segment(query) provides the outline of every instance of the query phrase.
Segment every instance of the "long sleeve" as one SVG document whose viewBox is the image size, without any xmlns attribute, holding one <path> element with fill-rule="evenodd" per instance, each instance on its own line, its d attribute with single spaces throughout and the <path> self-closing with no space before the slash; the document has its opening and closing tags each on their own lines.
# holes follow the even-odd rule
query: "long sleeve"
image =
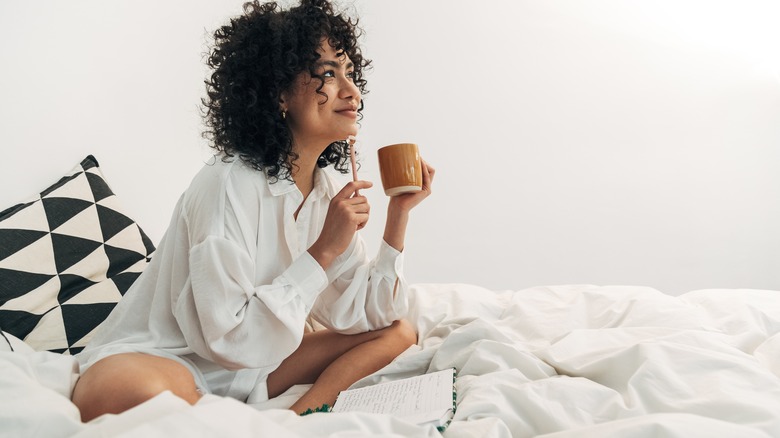
<svg viewBox="0 0 780 438">
<path fill-rule="evenodd" d="M 278 277 L 269 284 L 255 286 L 250 274 L 254 272 L 254 262 L 238 245 L 224 238 L 210 236 L 191 249 L 190 255 L 191 287 L 175 299 L 174 314 L 190 347 L 195 353 L 228 369 L 275 367 L 298 347 L 303 335 L 303 322 L 319 292 L 325 287 L 327 279 L 324 272 L 308 253 L 303 254 Z"/>
<path fill-rule="evenodd" d="M 229 369 L 250 368 L 274 368 L 298 347 L 302 338 L 305 320 L 316 298 L 328 283 L 326 274 L 317 262 L 306 251 L 294 255 L 284 251 L 284 222 L 278 219 L 285 214 L 284 203 L 269 195 L 266 180 L 258 177 L 258 173 L 237 164 L 228 172 L 214 173 L 211 178 L 205 177 L 198 180 L 200 184 L 185 197 L 180 214 L 183 229 L 179 233 L 186 237 L 189 247 L 188 266 L 190 285 L 171 295 L 173 313 L 187 343 L 194 353 Z"/>
<path fill-rule="evenodd" d="M 371 261 L 367 256 L 362 238 L 356 236 L 348 250 L 337 259 L 327 273 L 330 281 L 328 286 L 319 297 L 312 312 L 313 317 L 326 327 L 342 333 L 358 333 L 387 327 L 394 321 L 406 316 L 408 309 L 408 288 L 402 273 L 403 255 L 382 240 L 377 256 Z"/>
<path fill-rule="evenodd" d="M 311 315 L 333 330 L 345 333 L 355 333 L 382 328 L 405 315 L 407 308 L 407 293 L 401 270 L 403 255 L 383 242 L 376 258 L 368 258 L 361 238 L 357 234 L 346 252 L 338 257 L 326 272 L 307 251 L 320 234 L 335 187 L 324 172 L 319 172 L 315 188 L 305 200 L 293 182 L 285 180 L 270 182 L 263 173 L 244 165 L 240 160 L 216 161 L 202 168 L 176 205 L 168 228 L 149 266 L 129 290 L 80 356 L 81 366 L 88 366 L 107 354 L 135 351 L 178 356 L 205 375 L 220 369 L 253 371 L 259 379 L 271 372 L 300 346 L 307 317 Z M 228 388 L 220 388 L 225 393 L 234 393 Z"/>
</svg>

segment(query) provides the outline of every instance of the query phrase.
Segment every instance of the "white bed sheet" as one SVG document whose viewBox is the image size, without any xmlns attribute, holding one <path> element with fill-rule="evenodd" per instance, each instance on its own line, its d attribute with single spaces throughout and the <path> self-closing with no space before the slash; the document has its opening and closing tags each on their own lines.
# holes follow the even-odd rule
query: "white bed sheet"
<svg viewBox="0 0 780 438">
<path fill-rule="evenodd" d="M 385 369 L 355 384 L 359 386 L 451 367 L 457 368 L 458 409 L 444 437 L 584 437 L 679 437 L 702 436 L 767 437 L 780 436 L 780 291 L 737 290 L 701 290 L 674 297 L 645 287 L 571 285 L 498 292 L 464 284 L 420 284 L 413 286 L 411 319 L 418 327 L 421 340 Z M 62 392 L 72 381 L 55 383 L 51 377 L 73 378 L 71 362 L 56 355 L 0 353 L 0 435 L 20 436 L 44 418 L 48 422 L 34 431 L 39 436 L 202 436 L 337 437 L 382 436 L 425 437 L 440 436 L 435 429 L 415 426 L 387 416 L 351 413 L 297 416 L 285 409 L 306 387 L 294 387 L 279 399 L 251 406 L 211 395 L 192 407 L 167 392 L 122 415 L 106 416 L 85 425 L 78 422 L 78 413 Z M 36 370 L 42 366 L 47 368 L 47 379 Z"/>
</svg>

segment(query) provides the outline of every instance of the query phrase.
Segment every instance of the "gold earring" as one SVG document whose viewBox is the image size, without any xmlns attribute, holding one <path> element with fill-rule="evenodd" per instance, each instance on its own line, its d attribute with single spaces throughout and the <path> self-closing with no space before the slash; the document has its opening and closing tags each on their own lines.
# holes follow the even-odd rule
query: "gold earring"
<svg viewBox="0 0 780 438">
<path fill-rule="evenodd" d="M 281 116 L 284 121 L 286 119 L 287 111 L 282 110 L 284 111 L 281 112 Z"/>
</svg>

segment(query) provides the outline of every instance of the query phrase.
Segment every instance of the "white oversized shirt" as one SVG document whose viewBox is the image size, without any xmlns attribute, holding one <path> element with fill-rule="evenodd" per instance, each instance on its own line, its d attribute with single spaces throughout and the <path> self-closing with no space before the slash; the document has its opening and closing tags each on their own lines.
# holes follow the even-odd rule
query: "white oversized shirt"
<svg viewBox="0 0 780 438">
<path fill-rule="evenodd" d="M 253 169 L 237 159 L 227 163 L 217 158 L 198 173 L 177 203 L 169 226 L 150 263 L 97 332 L 85 350 L 77 356 L 84 367 L 107 355 L 129 351 L 148 351 L 181 358 L 204 374 L 216 370 L 255 369 L 254 376 L 262 380 L 299 347 L 308 315 L 330 329 L 344 333 L 356 333 L 383 328 L 406 315 L 407 309 L 407 288 L 402 276 L 402 254 L 382 241 L 377 258 L 369 259 L 361 238 L 357 233 L 348 248 L 325 271 L 307 251 L 320 234 L 332 196 L 340 189 L 323 169 L 316 169 L 313 190 L 305 200 L 295 184 L 284 179 L 271 183 L 264 173 Z M 234 393 L 244 398 L 249 388 Z M 293 214 L 303 202 L 296 221 Z"/>
</svg>

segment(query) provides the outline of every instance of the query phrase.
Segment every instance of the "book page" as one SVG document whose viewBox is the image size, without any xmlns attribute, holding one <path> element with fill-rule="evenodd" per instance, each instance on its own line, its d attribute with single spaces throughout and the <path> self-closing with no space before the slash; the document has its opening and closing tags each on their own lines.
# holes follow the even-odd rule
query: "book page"
<svg viewBox="0 0 780 438">
<path fill-rule="evenodd" d="M 345 412 L 354 411 L 390 414 L 401 417 L 405 417 L 417 423 L 421 423 L 441 420 L 453 407 L 453 368 L 404 379 L 341 392 L 333 408 L 332 412 Z"/>
</svg>

